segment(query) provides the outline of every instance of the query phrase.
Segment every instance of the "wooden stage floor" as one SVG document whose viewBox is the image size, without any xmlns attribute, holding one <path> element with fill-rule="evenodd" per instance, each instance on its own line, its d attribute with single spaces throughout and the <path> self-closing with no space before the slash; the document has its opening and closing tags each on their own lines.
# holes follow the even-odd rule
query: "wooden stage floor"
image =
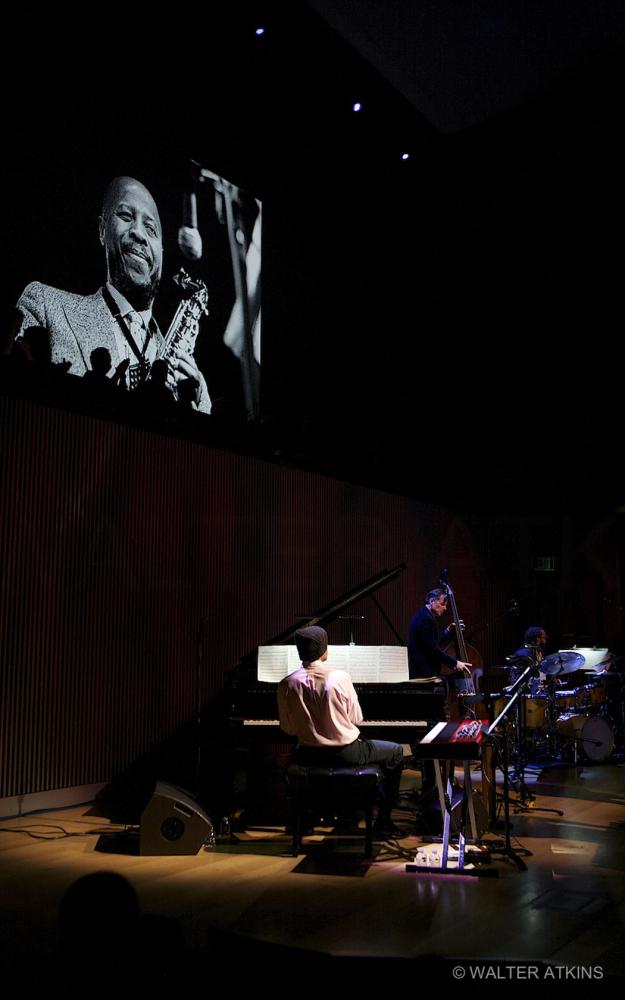
<svg viewBox="0 0 625 1000">
<path fill-rule="evenodd" d="M 97 806 L 76 807 L 0 821 L 0 904 L 4 977 L 12 973 L 20 983 L 45 982 L 48 968 L 59 970 L 59 900 L 78 877 L 107 869 L 126 877 L 137 892 L 142 912 L 160 915 L 181 930 L 185 957 L 208 975 L 227 964 L 232 984 L 248 984 L 268 968 L 278 968 L 274 985 L 278 985 L 286 956 L 309 968 L 309 959 L 343 958 L 366 973 L 379 967 L 414 971 L 429 966 L 444 984 L 462 978 L 544 978 L 546 965 L 552 968 L 551 978 L 624 979 L 623 929 L 625 922 L 625 782 L 621 763 L 585 767 L 578 776 L 572 768 L 553 769 L 527 779 L 537 798 L 529 813 L 512 814 L 514 847 L 528 852 L 524 873 L 506 858 L 492 862 L 498 878 L 448 877 L 406 873 L 405 863 L 413 860 L 421 838 L 412 833 L 412 817 L 407 807 L 396 810 L 395 819 L 406 835 L 396 842 L 376 845 L 376 858 L 366 862 L 358 839 L 308 838 L 299 858 L 290 856 L 290 838 L 278 827 L 253 828 L 237 836 L 238 842 L 184 857 L 139 857 L 113 823 L 97 815 Z M 541 811 L 540 806 L 564 811 L 563 817 Z M 525 967 L 513 973 L 500 971 L 511 964 Z M 101 995 L 124 995 L 114 989 Z"/>
</svg>

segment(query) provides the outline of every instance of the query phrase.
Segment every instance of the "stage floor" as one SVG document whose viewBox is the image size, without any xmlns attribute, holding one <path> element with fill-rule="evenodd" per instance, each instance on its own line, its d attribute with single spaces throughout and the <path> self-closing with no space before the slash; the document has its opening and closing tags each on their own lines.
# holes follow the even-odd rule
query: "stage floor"
<svg viewBox="0 0 625 1000">
<path fill-rule="evenodd" d="M 107 869 L 126 877 L 137 892 L 142 911 L 168 918 L 181 929 L 186 954 L 213 963 L 250 954 L 262 968 L 262 947 L 274 965 L 278 955 L 308 953 L 374 960 L 449 960 L 449 983 L 453 964 L 461 962 L 465 978 L 494 976 L 469 970 L 498 963 L 548 963 L 554 967 L 601 969 L 593 978 L 625 977 L 622 943 L 625 911 L 625 769 L 620 763 L 586 766 L 578 776 L 572 768 L 554 768 L 526 776 L 537 800 L 528 813 L 512 813 L 512 847 L 522 852 L 528 871 L 520 871 L 506 858 L 492 862 L 498 878 L 449 877 L 406 873 L 405 863 L 413 860 L 422 838 L 414 834 L 413 816 L 407 807 L 396 810 L 395 821 L 406 833 L 398 842 L 378 844 L 374 860 L 364 860 L 361 840 L 320 836 L 306 839 L 303 853 L 296 859 L 290 855 L 290 839 L 280 827 L 250 828 L 236 840 L 190 857 L 139 857 L 135 840 L 98 814 L 98 806 L 82 806 L 0 821 L 0 918 L 2 922 L 4 970 L 23 978 L 57 960 L 59 945 L 59 904 L 66 889 L 81 876 Z M 404 785 L 409 792 L 415 774 L 407 770 Z M 563 816 L 541 811 L 541 807 L 563 810 Z M 502 839 L 499 830 L 486 839 Z"/>
</svg>

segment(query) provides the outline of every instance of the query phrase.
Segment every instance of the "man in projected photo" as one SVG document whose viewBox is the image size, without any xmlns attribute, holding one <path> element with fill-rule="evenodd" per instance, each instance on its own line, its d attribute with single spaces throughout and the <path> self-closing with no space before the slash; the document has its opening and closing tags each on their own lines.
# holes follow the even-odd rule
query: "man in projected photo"
<svg viewBox="0 0 625 1000">
<path fill-rule="evenodd" d="M 88 370 L 91 352 L 98 347 L 110 351 L 112 368 L 128 361 L 129 388 L 133 389 L 144 382 L 151 366 L 162 354 L 164 339 L 152 314 L 153 305 L 161 279 L 163 255 L 161 222 L 155 201 L 145 186 L 134 178 L 123 176 L 112 180 L 105 193 L 99 224 L 99 237 L 105 251 L 107 270 L 106 286 L 89 296 L 66 292 L 35 281 L 26 287 L 16 306 L 24 316 L 16 340 L 21 341 L 27 329 L 34 326 L 45 327 L 49 333 L 52 362 L 71 362 L 71 374 L 82 375 Z M 193 357 L 178 348 L 170 359 L 172 381 L 194 379 L 197 383 L 194 408 L 209 413 L 212 405 L 205 382 Z"/>
</svg>

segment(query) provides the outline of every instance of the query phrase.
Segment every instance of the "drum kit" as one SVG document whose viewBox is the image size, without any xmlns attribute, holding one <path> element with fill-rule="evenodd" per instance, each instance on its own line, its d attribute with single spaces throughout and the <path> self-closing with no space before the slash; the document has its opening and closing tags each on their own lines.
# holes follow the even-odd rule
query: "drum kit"
<svg viewBox="0 0 625 1000">
<path fill-rule="evenodd" d="M 524 765 L 533 761 L 544 760 L 579 762 L 603 762 L 608 760 L 623 737 L 623 685 L 610 683 L 621 679 L 619 675 L 611 672 L 613 658 L 607 649 L 575 648 L 554 653 L 535 663 L 531 678 L 512 707 L 510 732 L 511 757 L 517 771 L 522 773 Z M 507 700 L 505 693 L 494 703 L 495 718 L 503 709 Z"/>
</svg>

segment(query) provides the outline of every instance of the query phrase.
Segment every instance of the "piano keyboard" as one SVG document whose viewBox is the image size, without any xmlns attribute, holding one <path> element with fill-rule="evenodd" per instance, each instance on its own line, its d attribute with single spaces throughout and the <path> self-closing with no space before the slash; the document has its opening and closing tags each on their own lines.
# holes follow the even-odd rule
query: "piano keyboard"
<svg viewBox="0 0 625 1000">
<path fill-rule="evenodd" d="M 418 728 L 427 729 L 429 723 L 424 720 L 366 720 L 358 724 L 359 727 L 365 728 L 369 727 L 384 728 Z M 279 720 L 265 719 L 244 719 L 242 721 L 244 726 L 257 727 L 280 727 Z"/>
<path fill-rule="evenodd" d="M 361 727 L 393 727 L 422 728 L 427 729 L 429 723 L 425 720 L 366 720 L 359 724 Z"/>
</svg>

